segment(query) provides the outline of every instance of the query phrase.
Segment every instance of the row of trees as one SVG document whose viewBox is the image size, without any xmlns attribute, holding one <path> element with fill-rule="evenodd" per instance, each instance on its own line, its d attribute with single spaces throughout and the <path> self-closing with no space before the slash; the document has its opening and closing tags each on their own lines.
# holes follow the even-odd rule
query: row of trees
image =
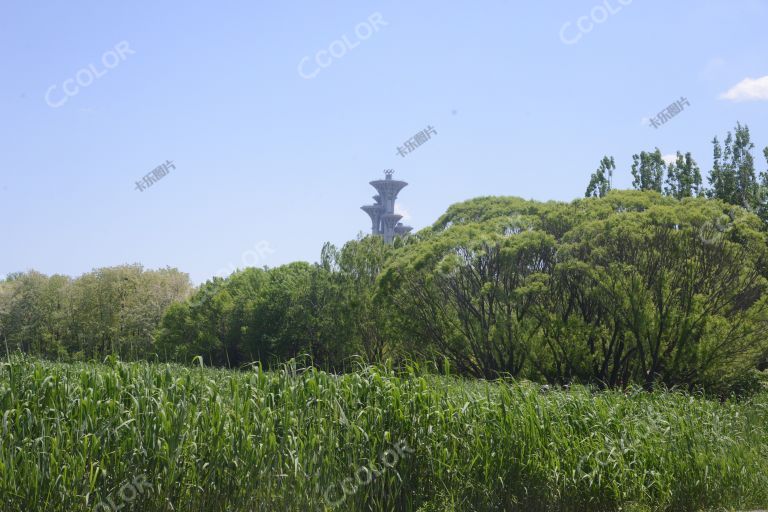
<svg viewBox="0 0 768 512">
<path fill-rule="evenodd" d="M 742 382 L 745 375 L 765 362 L 768 351 L 768 306 L 766 299 L 768 248 L 763 222 L 748 210 L 706 197 L 675 198 L 648 191 L 614 191 L 601 198 L 543 203 L 506 197 L 480 198 L 452 206 L 432 227 L 389 247 L 373 236 L 347 243 L 340 249 L 326 244 L 319 264 L 296 263 L 273 269 L 248 269 L 207 283 L 189 301 L 171 306 L 162 323 L 156 346 L 162 357 L 186 361 L 199 354 L 212 364 L 235 366 L 257 360 L 270 364 L 306 354 L 323 367 L 342 371 L 359 359 L 371 362 L 403 358 L 447 362 L 459 374 L 488 378 L 510 375 L 555 383 L 590 382 L 618 388 L 634 383 L 650 388 L 659 383 L 716 389 Z"/>
<path fill-rule="evenodd" d="M 153 335 L 169 304 L 183 300 L 192 292 L 188 275 L 172 269 L 148 271 L 136 264 L 116 267 L 97 269 L 76 279 L 60 275 L 47 276 L 34 271 L 12 274 L 0 283 L 0 338 L 3 342 L 2 350 L 10 352 L 17 350 L 56 359 L 79 359 L 100 358 L 110 353 L 134 359 L 154 353 Z"/>
<path fill-rule="evenodd" d="M 193 291 L 187 275 L 174 269 L 144 270 L 139 264 L 98 269 L 74 279 L 61 275 L 47 276 L 35 271 L 13 273 L 0 283 L 0 341 L 4 352 L 20 351 L 48 358 L 66 360 L 101 359 L 113 353 L 125 359 L 158 358 L 188 363 L 199 354 L 207 364 L 235 367 L 254 361 L 263 361 L 268 365 L 306 354 L 323 367 L 342 369 L 355 357 L 368 361 L 383 361 L 392 343 L 377 327 L 390 321 L 372 302 L 376 279 L 393 248 L 376 237 L 347 244 L 342 250 L 326 243 L 319 264 L 298 262 L 271 269 L 248 268 L 225 278 L 214 278 Z"/>
<path fill-rule="evenodd" d="M 299 262 L 269 269 L 250 268 L 207 282 L 192 293 L 187 276 L 175 270 L 144 271 L 139 265 L 100 269 L 75 279 L 32 272 L 13 275 L 0 284 L 0 334 L 8 348 L 53 358 L 85 359 L 117 354 L 124 358 L 154 358 L 189 363 L 198 355 L 208 364 L 237 368 L 257 360 L 268 366 L 308 354 L 316 365 L 341 372 L 359 363 L 409 359 L 440 361 L 462 375 L 490 378 L 509 375 L 554 383 L 591 382 L 616 388 L 635 383 L 650 388 L 659 383 L 720 390 L 741 383 L 750 371 L 765 364 L 768 353 L 768 246 L 764 221 L 748 210 L 708 197 L 675 198 L 648 191 L 613 191 L 600 198 L 586 198 L 569 203 L 528 201 L 509 197 L 486 197 L 454 205 L 431 227 L 389 246 L 374 236 L 349 242 L 339 249 L 327 243 L 317 264 Z"/>
<path fill-rule="evenodd" d="M 680 199 L 687 197 L 705 196 L 743 207 L 755 213 L 764 221 L 768 221 L 768 170 L 757 173 L 754 153 L 755 145 L 752 141 L 748 126 L 737 123 L 734 132 L 728 132 L 722 145 L 717 137 L 712 140 L 713 150 L 713 166 L 707 178 L 710 187 L 703 187 L 700 169 L 690 152 L 684 154 L 677 152 L 675 161 L 668 164 L 664 161 L 661 151 L 657 148 L 652 152 L 643 152 L 634 155 L 631 169 L 633 189 L 654 191 Z M 585 194 L 586 197 L 604 197 L 611 188 L 613 172 L 616 168 L 614 158 L 606 156 L 601 161 L 598 168 L 592 175 Z M 768 163 L 768 146 L 762 152 Z"/>
<path fill-rule="evenodd" d="M 171 269 L 146 271 L 137 265 L 95 270 L 76 279 L 30 272 L 12 275 L 0 285 L 0 335 L 8 351 L 17 350 L 53 358 L 85 359 L 117 354 L 124 358 L 151 358 L 188 363 L 200 355 L 206 364 L 238 368 L 258 360 L 267 366 L 305 355 L 322 368 L 343 372 L 362 362 L 413 359 L 439 362 L 461 375 L 489 378 L 508 375 L 553 383 L 588 382 L 610 387 L 673 385 L 727 392 L 754 382 L 745 377 L 768 365 L 768 240 L 762 198 L 766 177 L 755 180 L 748 129 L 738 124 L 735 137 L 727 136 L 723 148 L 715 142 L 715 166 L 709 178 L 711 188 L 702 189 L 700 171 L 690 154 L 678 154 L 675 164 L 666 166 L 659 151 L 635 155 L 632 171 L 635 191 L 610 191 L 613 158 L 604 157 L 585 198 L 568 203 L 528 201 L 511 197 L 483 197 L 453 205 L 434 225 L 388 246 L 378 236 L 356 239 L 339 248 L 326 243 L 317 264 L 298 262 L 274 268 L 248 268 L 225 278 L 215 278 L 192 291 L 187 275 Z"/>
<path fill-rule="evenodd" d="M 195 355 L 202 355 L 207 363 L 235 367 L 254 361 L 262 361 L 267 366 L 307 354 L 318 366 L 341 371 L 357 358 L 367 361 L 383 361 L 391 352 L 393 339 L 385 327 L 392 319 L 373 303 L 377 277 L 394 249 L 375 236 L 346 244 L 341 250 L 327 243 L 321 252 L 321 261 L 316 264 L 298 262 L 271 269 L 249 268 L 238 272 L 226 279 L 216 278 L 206 283 L 187 301 L 174 304 L 169 308 L 158 331 L 156 350 L 162 358 L 189 362 Z"/>
</svg>

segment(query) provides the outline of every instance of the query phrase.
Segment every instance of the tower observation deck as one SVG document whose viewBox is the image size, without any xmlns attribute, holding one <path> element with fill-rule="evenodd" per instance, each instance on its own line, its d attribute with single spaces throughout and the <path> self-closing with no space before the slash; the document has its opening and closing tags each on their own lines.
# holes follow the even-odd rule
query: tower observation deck
<svg viewBox="0 0 768 512">
<path fill-rule="evenodd" d="M 371 217 L 372 223 L 372 234 L 382 236 L 385 243 L 392 243 L 395 236 L 403 235 L 411 231 L 412 227 L 401 224 L 402 215 L 394 213 L 395 201 L 400 190 L 407 186 L 407 182 L 392 179 L 393 170 L 389 169 L 384 171 L 385 175 L 385 179 L 371 181 L 370 184 L 377 190 L 378 194 L 372 197 L 376 203 L 360 207 Z"/>
</svg>

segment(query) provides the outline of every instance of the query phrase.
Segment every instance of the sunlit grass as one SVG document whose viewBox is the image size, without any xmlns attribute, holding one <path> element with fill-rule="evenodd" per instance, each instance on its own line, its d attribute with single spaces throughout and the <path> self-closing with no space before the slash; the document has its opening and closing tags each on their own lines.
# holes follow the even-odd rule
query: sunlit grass
<svg viewBox="0 0 768 512">
<path fill-rule="evenodd" d="M 61 364 L 17 357 L 0 368 L 1 437 L 0 442 L 0 503 L 3 511 L 92 511 L 97 503 L 110 498 L 120 506 L 119 488 L 143 474 L 153 488 L 124 504 L 121 510 L 168 511 L 330 510 L 324 494 L 330 485 L 339 496 L 339 485 L 362 466 L 376 463 L 393 444 L 404 440 L 413 450 L 368 485 L 359 485 L 336 509 L 343 510 L 654 510 L 746 509 L 768 506 L 768 395 L 741 402 L 720 402 L 678 393 L 646 393 L 594 392 L 586 388 L 544 392 L 533 384 L 466 381 L 427 375 L 413 368 L 396 374 L 384 368 L 367 368 L 341 376 L 287 366 L 279 372 L 239 372 L 141 363 Z"/>
</svg>

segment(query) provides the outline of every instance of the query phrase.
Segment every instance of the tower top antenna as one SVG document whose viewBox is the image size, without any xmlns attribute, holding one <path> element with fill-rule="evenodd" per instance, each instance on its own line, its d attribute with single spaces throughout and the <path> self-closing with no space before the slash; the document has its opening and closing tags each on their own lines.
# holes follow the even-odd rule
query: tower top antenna
<svg viewBox="0 0 768 512">
<path fill-rule="evenodd" d="M 394 170 L 392 169 L 385 169 L 384 172 L 386 179 L 391 179 L 394 172 Z"/>
</svg>

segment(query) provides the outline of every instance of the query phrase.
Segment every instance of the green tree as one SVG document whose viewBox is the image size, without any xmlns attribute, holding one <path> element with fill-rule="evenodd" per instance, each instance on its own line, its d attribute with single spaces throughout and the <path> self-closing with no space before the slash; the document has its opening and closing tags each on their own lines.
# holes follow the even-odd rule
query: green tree
<svg viewBox="0 0 768 512">
<path fill-rule="evenodd" d="M 766 245 L 759 219 L 743 210 L 734 210 L 722 203 L 698 199 L 692 202 L 653 206 L 642 212 L 631 212 L 578 226 L 569 236 L 569 244 L 560 250 L 561 260 L 557 291 L 551 308 L 558 320 L 547 325 L 568 326 L 559 333 L 565 340 L 559 340 L 550 332 L 546 338 L 572 349 L 559 359 L 564 367 L 569 360 L 590 361 L 591 368 L 584 369 L 599 381 L 612 386 L 635 382 L 651 389 L 657 381 L 669 385 L 710 386 L 744 372 L 754 365 L 768 332 L 768 308 L 764 296 L 766 289 L 765 269 Z M 730 220 L 726 227 L 719 223 L 723 216 Z"/>
<path fill-rule="evenodd" d="M 196 356 L 202 356 L 205 363 L 219 366 L 236 367 L 259 360 L 268 367 L 294 357 L 308 355 L 317 366 L 333 369 L 342 367 L 345 359 L 354 354 L 349 348 L 355 339 L 351 330 L 356 322 L 345 302 L 344 287 L 339 285 L 334 272 L 322 265 L 295 262 L 290 264 L 270 269 L 249 268 L 234 273 L 226 279 L 217 278 L 204 284 L 184 304 L 177 304 L 168 309 L 158 333 L 158 354 L 165 358 L 188 363 Z"/>
<path fill-rule="evenodd" d="M 668 165 L 665 193 L 679 199 L 686 197 L 696 197 L 702 195 L 702 176 L 699 168 L 689 152 L 684 155 L 678 151 L 676 155 L 676 161 Z"/>
<path fill-rule="evenodd" d="M 408 337 L 422 346 L 421 351 L 424 356 L 439 359 L 447 356 L 459 372 L 487 378 L 497 377 L 503 374 L 520 375 L 526 366 L 530 347 L 539 341 L 540 321 L 531 311 L 537 304 L 539 294 L 545 289 L 549 270 L 554 261 L 554 238 L 546 233 L 526 229 L 516 218 L 500 218 L 477 224 L 455 225 L 423 244 L 407 247 L 400 256 L 388 266 L 382 278 L 383 291 L 389 296 L 389 307 L 401 316 Z"/>
<path fill-rule="evenodd" d="M 643 152 L 633 155 L 633 163 L 631 169 L 633 180 L 633 187 L 637 190 L 647 190 L 651 191 L 662 192 L 662 182 L 666 165 L 664 161 L 660 150 L 657 147 L 654 152 Z"/>
<path fill-rule="evenodd" d="M 376 283 L 380 273 L 391 257 L 395 246 L 384 243 L 380 236 L 368 236 L 345 244 L 340 251 L 328 244 L 324 249 L 322 259 L 324 267 L 330 271 L 337 299 L 335 303 L 335 321 L 340 328 L 339 335 L 346 337 L 347 353 L 356 353 L 365 357 L 365 360 L 372 363 L 384 361 L 388 358 L 396 357 L 392 350 L 397 344 L 395 339 L 398 335 L 393 327 L 390 312 L 375 301 Z M 407 243 L 398 239 L 397 244 Z"/>
<path fill-rule="evenodd" d="M 49 277 L 35 271 L 12 274 L 3 285 L 3 305 L 0 309 L 0 330 L 9 350 L 19 350 L 25 353 L 57 359 L 66 356 L 63 325 L 64 291 L 70 280 L 66 277 L 59 275 Z"/>
<path fill-rule="evenodd" d="M 604 197 L 581 200 L 570 204 L 525 202 L 515 198 L 476 199 L 452 207 L 419 242 L 400 248 L 381 275 L 379 292 L 402 332 L 405 350 L 414 357 L 449 359 L 458 373 L 486 377 L 509 374 L 558 382 L 591 382 L 610 387 L 623 387 L 635 383 L 650 389 L 659 383 L 697 388 L 722 389 L 722 383 L 735 382 L 765 354 L 768 329 L 768 305 L 765 301 L 767 244 L 759 219 L 745 210 L 696 196 L 682 201 L 655 192 L 612 191 Z"/>
<path fill-rule="evenodd" d="M 96 270 L 74 279 L 62 275 L 46 276 L 36 271 L 14 274 L 0 285 L 0 336 L 11 348 L 35 355 L 52 358 L 101 358 L 109 354 L 117 354 L 124 358 L 147 357 L 153 353 L 153 334 L 169 304 L 184 298 L 189 292 L 188 276 L 172 269 L 145 271 L 137 264 Z"/>
<path fill-rule="evenodd" d="M 735 136 L 729 131 L 726 137 L 722 149 L 716 136 L 713 140 L 713 167 L 708 179 L 710 184 L 709 196 L 736 205 L 755 211 L 760 210 L 760 191 L 755 172 L 754 159 L 752 152 L 754 145 L 751 140 L 748 126 L 737 123 L 735 130 Z"/>
<path fill-rule="evenodd" d="M 768 169 L 767 169 L 759 174 L 759 183 L 758 187 L 755 212 L 764 222 L 768 222 Z M 765 147 L 763 153 L 767 163 L 768 161 L 768 147 Z"/>
<path fill-rule="evenodd" d="M 67 342 L 69 351 L 76 357 L 101 358 L 111 353 L 127 359 L 137 359 L 154 353 L 154 334 L 167 308 L 173 303 L 188 297 L 191 288 L 188 275 L 173 269 L 146 270 L 139 264 L 96 269 L 75 279 L 68 291 L 68 306 L 67 310 L 68 332 Z"/>
<path fill-rule="evenodd" d="M 615 162 L 613 157 L 604 156 L 597 170 L 592 174 L 587 188 L 585 193 L 585 197 L 603 197 L 611 190 L 612 176 L 615 169 Z"/>
<path fill-rule="evenodd" d="M 255 301 L 261 293 L 267 279 L 267 271 L 255 267 L 235 272 L 227 278 L 215 277 L 202 285 L 184 302 L 173 304 L 167 310 L 160 323 L 157 333 L 157 353 L 161 358 L 189 364 L 197 356 L 201 356 L 206 364 L 231 367 L 237 367 L 246 362 L 256 360 L 249 352 L 246 339 L 249 334 L 248 325 Z"/>
</svg>

